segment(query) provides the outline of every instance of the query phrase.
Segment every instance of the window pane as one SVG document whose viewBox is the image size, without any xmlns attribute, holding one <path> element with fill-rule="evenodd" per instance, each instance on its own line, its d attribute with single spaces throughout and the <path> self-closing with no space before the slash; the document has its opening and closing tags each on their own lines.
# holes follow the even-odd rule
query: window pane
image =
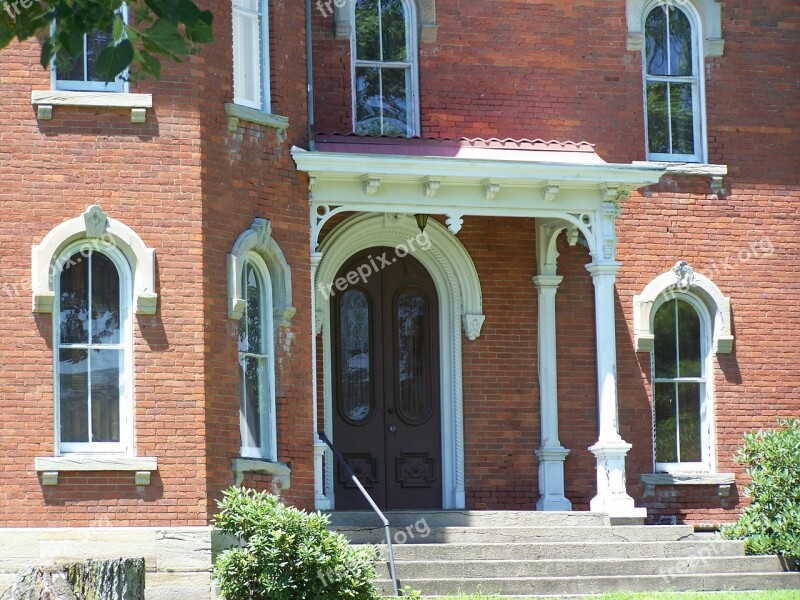
<svg viewBox="0 0 800 600">
<path fill-rule="evenodd" d="M 381 118 L 380 69 L 373 67 L 357 67 L 356 72 L 356 118 L 357 124 L 355 130 L 358 135 L 381 135 Z"/>
<path fill-rule="evenodd" d="M 261 448 L 261 400 L 262 394 L 267 391 L 263 389 L 264 379 L 264 367 L 265 359 L 253 357 L 240 356 L 239 362 L 240 368 L 240 380 L 242 393 L 241 404 L 241 428 L 242 446 L 247 447 Z"/>
<path fill-rule="evenodd" d="M 426 352 L 428 341 L 425 336 L 429 335 L 427 300 L 419 290 L 409 289 L 400 294 L 397 301 L 397 315 L 398 361 L 397 368 L 398 378 L 397 387 L 398 391 L 397 406 L 398 413 L 407 423 L 423 423 L 433 412 L 433 399 L 429 391 L 430 374 L 427 368 Z"/>
<path fill-rule="evenodd" d="M 687 83 L 669 83 L 672 138 L 672 153 L 679 154 L 694 154 L 694 118 L 692 105 L 693 101 L 693 84 Z"/>
<path fill-rule="evenodd" d="M 112 29 L 110 28 L 104 32 L 96 32 L 86 36 L 87 62 L 87 81 L 105 81 L 104 77 L 97 74 L 95 65 L 97 58 L 102 50 L 113 40 Z"/>
<path fill-rule="evenodd" d="M 93 252 L 91 256 L 92 284 L 92 301 L 91 305 L 92 325 L 92 344 L 116 344 L 120 342 L 120 284 L 118 270 L 110 258 L 99 252 Z"/>
<path fill-rule="evenodd" d="M 700 322 L 698 313 L 687 301 L 677 301 L 678 315 L 679 377 L 702 377 L 700 330 Z"/>
<path fill-rule="evenodd" d="M 92 417 L 92 442 L 120 442 L 120 375 L 122 368 L 123 350 L 91 350 L 91 395 Z"/>
<path fill-rule="evenodd" d="M 656 378 L 671 378 L 677 376 L 676 361 L 676 346 L 675 333 L 676 329 L 675 318 L 675 300 L 663 303 L 654 316 L 654 351 L 655 373 Z"/>
<path fill-rule="evenodd" d="M 648 145 L 649 152 L 654 153 L 669 153 L 670 149 L 669 140 L 669 126 L 667 110 L 667 84 L 663 82 L 649 82 L 646 84 L 647 96 L 647 111 Z"/>
<path fill-rule="evenodd" d="M 74 253 L 64 264 L 60 277 L 59 312 L 60 333 L 61 343 L 66 344 L 89 343 L 89 293 L 88 260 L 79 253 Z"/>
<path fill-rule="evenodd" d="M 59 349 L 59 400 L 60 422 L 60 437 L 62 442 L 89 442 L 88 417 L 88 351 L 81 349 Z"/>
<path fill-rule="evenodd" d="M 381 29 L 382 33 L 383 53 L 383 61 L 403 62 L 407 61 L 406 29 L 406 18 L 405 9 L 402 0 L 382 0 Z"/>
<path fill-rule="evenodd" d="M 262 302 L 263 287 L 253 265 L 249 263 L 245 266 L 244 296 L 246 300 L 246 308 L 240 326 L 239 351 L 261 354 L 267 353 L 263 343 L 263 325 Z"/>
<path fill-rule="evenodd" d="M 678 383 L 679 397 L 680 443 L 680 462 L 702 462 L 700 398 L 701 385 L 697 383 Z"/>
<path fill-rule="evenodd" d="M 237 100 L 243 100 L 260 108 L 261 104 L 261 74 L 260 70 L 261 60 L 260 19 L 259 15 L 234 11 L 233 17 L 234 63 L 234 94 Z"/>
<path fill-rule="evenodd" d="M 240 8 L 254 12 L 259 12 L 259 0 L 233 0 L 233 7 Z"/>
<path fill-rule="evenodd" d="M 381 61 L 378 10 L 379 12 L 378 0 L 358 0 L 356 7 L 356 58 L 360 60 Z"/>
<path fill-rule="evenodd" d="M 56 58 L 56 71 L 58 80 L 69 81 L 85 81 L 84 62 L 85 56 L 83 52 L 76 57 L 70 57 L 68 53 L 61 51 Z"/>
<path fill-rule="evenodd" d="M 682 10 L 672 7 L 669 12 L 670 28 L 670 38 L 669 42 L 670 58 L 670 75 L 677 76 L 693 76 L 692 48 L 692 34 L 690 21 L 687 16 Z"/>
<path fill-rule="evenodd" d="M 360 290 L 348 290 L 341 296 L 339 311 L 339 355 L 340 383 L 339 406 L 340 413 L 349 421 L 360 421 L 366 419 L 371 413 L 374 405 L 371 376 L 370 315 L 370 308 L 366 294 Z"/>
<path fill-rule="evenodd" d="M 655 383 L 655 446 L 656 462 L 677 462 L 678 458 L 677 451 L 677 440 L 675 394 L 675 383 Z"/>
<path fill-rule="evenodd" d="M 383 135 L 413 135 L 408 126 L 407 110 L 409 69 L 405 68 L 383 68 L 382 72 L 383 92 Z"/>
<path fill-rule="evenodd" d="M 647 18 L 645 26 L 645 34 L 646 70 L 647 74 L 656 75 L 668 75 L 667 24 L 667 20 L 664 7 L 658 6 L 651 11 Z"/>
</svg>

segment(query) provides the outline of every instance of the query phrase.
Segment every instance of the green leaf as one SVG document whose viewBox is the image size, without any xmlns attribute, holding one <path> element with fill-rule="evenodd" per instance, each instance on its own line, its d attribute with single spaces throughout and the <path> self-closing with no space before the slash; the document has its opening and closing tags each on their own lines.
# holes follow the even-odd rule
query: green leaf
<svg viewBox="0 0 800 600">
<path fill-rule="evenodd" d="M 118 42 L 123 39 L 125 30 L 125 24 L 123 19 L 121 15 L 116 15 L 113 26 L 112 35 L 115 42 Z"/>
<path fill-rule="evenodd" d="M 112 81 L 130 65 L 134 57 L 134 52 L 132 44 L 129 40 L 122 40 L 119 44 L 104 48 L 98 56 L 96 63 L 96 69 L 99 74 L 103 76 L 107 82 Z"/>
<path fill-rule="evenodd" d="M 173 55 L 186 55 L 186 47 L 184 38 L 178 33 L 176 23 L 161 18 L 157 21 L 148 29 L 142 32 L 141 35 L 145 48 L 152 52 L 169 56 Z"/>
<path fill-rule="evenodd" d="M 211 25 L 199 19 L 193 27 L 187 26 L 187 38 L 193 42 L 198 43 L 207 43 L 213 41 L 213 29 Z"/>
<path fill-rule="evenodd" d="M 179 0 L 145 0 L 145 2 L 157 16 L 164 18 L 174 23 L 179 22 L 180 18 Z"/>
</svg>

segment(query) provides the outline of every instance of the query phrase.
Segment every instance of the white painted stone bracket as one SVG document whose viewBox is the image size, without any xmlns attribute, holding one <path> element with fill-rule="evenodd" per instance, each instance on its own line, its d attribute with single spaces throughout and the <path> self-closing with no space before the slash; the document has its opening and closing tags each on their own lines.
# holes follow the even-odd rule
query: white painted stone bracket
<svg viewBox="0 0 800 600">
<path fill-rule="evenodd" d="M 263 460 L 246 458 L 233 458 L 231 464 L 231 468 L 234 475 L 234 485 L 238 487 L 242 485 L 245 475 L 249 473 L 252 474 L 267 475 L 273 477 L 277 485 L 280 489 L 285 490 L 290 488 L 290 479 L 291 471 L 290 467 L 285 464 Z"/>
<path fill-rule="evenodd" d="M 729 497 L 732 486 L 735 484 L 735 475 L 732 473 L 693 473 L 687 472 L 683 473 L 666 473 L 640 474 L 640 481 L 644 486 L 644 497 L 654 496 L 656 486 L 716 486 L 718 497 Z"/>
<path fill-rule="evenodd" d="M 147 108 L 152 108 L 153 104 L 151 94 L 103 92 L 46 90 L 48 91 L 34 90 L 31 94 L 31 104 L 37 108 L 37 120 L 51 120 L 53 113 L 53 106 L 65 106 L 115 108 L 130 108 L 130 120 L 134 123 L 145 123 Z"/>
<path fill-rule="evenodd" d="M 289 121 L 288 117 L 268 113 L 252 108 L 230 103 L 225 103 L 225 109 L 228 131 L 235 132 L 238 128 L 241 121 L 249 122 L 269 127 L 274 128 L 276 132 L 276 137 L 278 144 L 282 144 L 286 138 L 286 132 L 289 126 Z"/>
<path fill-rule="evenodd" d="M 157 457 L 129 457 L 110 455 L 70 455 L 58 457 L 35 457 L 35 470 L 42 475 L 42 484 L 46 486 L 53 486 L 58 484 L 59 472 L 87 472 L 126 471 L 134 473 L 134 483 L 138 486 L 145 486 L 151 484 L 151 472 L 158 470 Z"/>
</svg>

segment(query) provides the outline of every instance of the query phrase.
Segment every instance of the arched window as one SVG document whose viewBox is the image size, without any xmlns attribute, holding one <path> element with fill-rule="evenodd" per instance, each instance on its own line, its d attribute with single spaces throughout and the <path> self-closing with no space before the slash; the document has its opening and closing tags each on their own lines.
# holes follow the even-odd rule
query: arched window
<svg viewBox="0 0 800 600">
<path fill-rule="evenodd" d="M 709 317 L 702 303 L 690 295 L 670 294 L 662 298 L 662 302 L 654 312 L 652 328 L 654 333 L 653 364 L 653 399 L 655 462 L 657 471 L 708 471 L 712 466 L 710 432 L 712 407 L 711 403 L 708 359 L 710 352 Z"/>
<path fill-rule="evenodd" d="M 705 140 L 703 131 L 704 107 L 702 84 L 702 53 L 699 41 L 699 20 L 689 6 L 680 7 L 671 2 L 659 2 L 645 15 L 644 30 L 644 97 L 646 124 L 647 158 L 651 160 L 685 161 L 702 162 L 705 156 Z"/>
<path fill-rule="evenodd" d="M 55 361 L 56 441 L 59 454 L 72 453 L 125 453 L 131 448 L 132 406 L 131 391 L 132 387 L 131 270 L 123 255 L 110 246 L 101 250 L 99 244 L 83 242 L 67 248 L 57 259 L 55 282 L 54 338 L 57 357 Z"/>
<path fill-rule="evenodd" d="M 241 281 L 241 298 L 245 300 L 243 313 L 239 322 L 238 348 L 239 352 L 241 456 L 276 461 L 276 433 L 274 375 L 274 361 L 272 287 L 268 270 L 262 258 L 251 252 L 244 263 Z"/>
<path fill-rule="evenodd" d="M 412 136 L 418 135 L 417 96 L 416 32 L 413 3 L 407 0 L 356 0 L 352 46 L 353 66 L 353 118 L 355 134 L 366 135 Z"/>
</svg>

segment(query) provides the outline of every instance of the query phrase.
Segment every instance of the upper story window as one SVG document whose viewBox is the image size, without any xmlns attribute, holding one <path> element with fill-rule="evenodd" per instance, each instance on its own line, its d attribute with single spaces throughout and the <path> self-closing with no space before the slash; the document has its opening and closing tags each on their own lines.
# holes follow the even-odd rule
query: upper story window
<svg viewBox="0 0 800 600">
<path fill-rule="evenodd" d="M 83 51 L 76 57 L 71 57 L 65 53 L 61 53 L 53 61 L 53 85 L 55 90 L 77 91 L 122 92 L 126 91 L 126 83 L 124 74 L 119 75 L 114 81 L 107 83 L 102 75 L 97 74 L 96 61 L 103 49 L 113 42 L 112 28 L 106 31 L 83 35 Z M 124 19 L 127 20 L 127 9 L 124 4 L 121 10 Z"/>
<path fill-rule="evenodd" d="M 124 257 L 113 248 L 101 251 L 88 244 L 70 247 L 59 258 L 57 264 L 54 322 L 55 345 L 57 358 L 54 362 L 55 376 L 56 443 L 59 454 L 97 452 L 124 453 L 130 449 L 132 371 L 131 366 L 132 341 L 131 326 L 131 270 Z"/>
<path fill-rule="evenodd" d="M 355 5 L 355 24 L 352 43 L 353 67 L 353 119 L 355 134 L 366 135 L 413 136 L 418 134 L 417 93 L 416 30 L 413 3 L 407 0 L 356 0 Z"/>
<path fill-rule="evenodd" d="M 644 94 L 646 123 L 647 159 L 654 160 L 701 162 L 705 159 L 704 104 L 702 77 L 703 54 L 699 41 L 699 21 L 687 3 L 685 9 L 670 2 L 659 2 L 645 15 L 644 32 Z"/>
<path fill-rule="evenodd" d="M 712 469 L 710 432 L 711 406 L 708 379 L 708 358 L 710 354 L 709 318 L 702 303 L 687 295 L 670 294 L 656 310 L 653 319 L 654 346 L 653 359 L 655 462 L 657 471 L 708 471 Z"/>
<path fill-rule="evenodd" d="M 269 272 L 263 260 L 256 253 L 250 253 L 243 267 L 241 297 L 245 300 L 244 311 L 239 322 L 239 360 L 241 401 L 240 406 L 241 456 L 276 460 L 276 432 L 273 347 L 272 292 Z"/>
<path fill-rule="evenodd" d="M 234 103 L 266 112 L 270 112 L 269 67 L 268 0 L 233 0 L 233 59 Z"/>
</svg>

